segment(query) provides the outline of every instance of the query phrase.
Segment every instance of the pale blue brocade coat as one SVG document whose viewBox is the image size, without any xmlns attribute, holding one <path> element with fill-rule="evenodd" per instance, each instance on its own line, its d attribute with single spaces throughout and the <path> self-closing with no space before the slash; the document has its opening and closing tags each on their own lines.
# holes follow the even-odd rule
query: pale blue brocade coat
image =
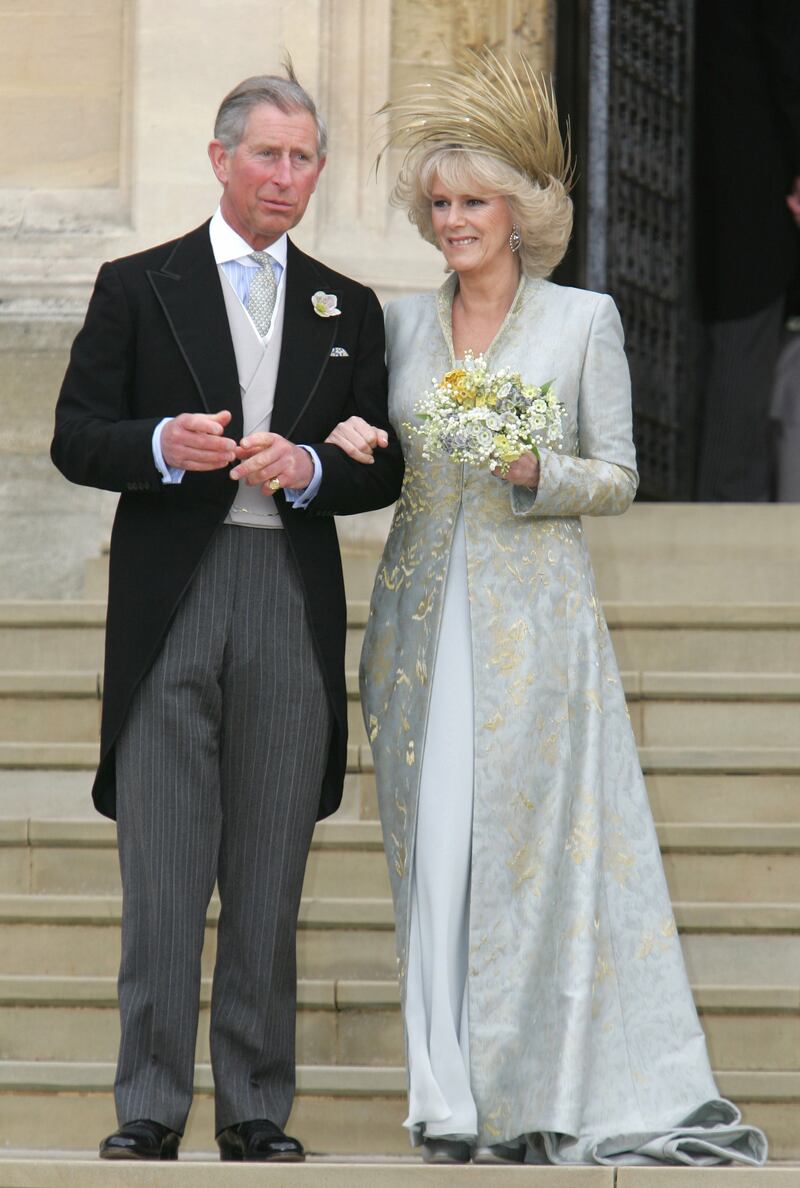
<svg viewBox="0 0 800 1188">
<path fill-rule="evenodd" d="M 541 451 L 541 479 L 536 496 L 475 468 L 421 459 L 421 439 L 408 431 L 420 395 L 454 363 L 450 322 L 455 276 L 437 293 L 400 300 L 387 309 L 391 420 L 401 439 L 406 461 L 405 481 L 377 576 L 362 659 L 362 700 L 375 759 L 378 794 L 397 918 L 398 959 L 404 979 L 419 776 L 451 538 L 460 504 L 464 517 L 473 651 L 475 769 L 468 981 L 471 1079 L 483 1144 L 509 1140 L 533 1129 L 581 1137 L 562 1143 L 561 1157 L 583 1159 L 602 1137 L 665 1129 L 717 1095 L 687 980 L 620 678 L 596 589 L 579 516 L 622 514 L 632 502 L 637 484 L 628 377 L 619 315 L 610 297 L 523 279 L 514 302 L 487 356 L 490 368 L 509 367 L 536 385 L 551 380 L 568 413 L 563 452 Z"/>
</svg>

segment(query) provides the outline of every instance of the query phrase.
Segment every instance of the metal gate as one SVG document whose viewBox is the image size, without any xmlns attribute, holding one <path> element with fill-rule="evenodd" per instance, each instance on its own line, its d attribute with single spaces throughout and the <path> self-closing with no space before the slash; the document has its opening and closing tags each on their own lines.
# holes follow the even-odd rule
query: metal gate
<svg viewBox="0 0 800 1188">
<path fill-rule="evenodd" d="M 561 109 L 570 114 L 578 158 L 575 242 L 565 269 L 557 279 L 613 294 L 622 315 L 633 384 L 634 428 L 640 474 L 640 498 L 681 500 L 692 498 L 697 370 L 691 247 L 692 210 L 693 32 L 694 0 L 576 0 L 559 5 L 557 87 Z"/>
</svg>

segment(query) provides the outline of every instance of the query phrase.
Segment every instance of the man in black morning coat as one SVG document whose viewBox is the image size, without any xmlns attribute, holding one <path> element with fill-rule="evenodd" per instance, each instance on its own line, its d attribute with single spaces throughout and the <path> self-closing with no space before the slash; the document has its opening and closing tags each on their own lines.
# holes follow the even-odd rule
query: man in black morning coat
<svg viewBox="0 0 800 1188">
<path fill-rule="evenodd" d="M 800 5 L 796 0 L 702 0 L 696 6 L 696 120 L 698 147 L 695 174 L 697 276 L 706 347 L 702 430 L 698 460 L 697 499 L 703 501 L 761 502 L 770 499 L 773 483 L 770 437 L 770 406 L 787 296 L 797 275 L 800 256 Z"/>
<path fill-rule="evenodd" d="M 398 496 L 403 466 L 399 446 L 387 425 L 383 322 L 375 294 L 298 251 L 284 234 L 301 219 L 325 161 L 325 126 L 290 70 L 288 76 L 246 80 L 223 101 L 208 154 L 224 192 L 214 219 L 172 243 L 103 265 L 58 398 L 52 457 L 73 482 L 121 492 L 112 538 L 101 754 L 93 795 L 100 812 L 117 818 L 123 889 L 123 938 L 119 988 L 122 1035 L 114 1092 L 120 1128 L 100 1145 L 103 1158 L 175 1158 L 191 1101 L 205 912 L 216 879 L 222 897 L 210 1025 L 217 1137 L 223 1159 L 303 1159 L 303 1147 L 283 1132 L 294 1094 L 295 932 L 304 867 L 315 819 L 333 813 L 340 801 L 346 761 L 345 597 L 333 515 L 386 506 Z M 337 422 L 354 413 L 384 429 L 373 466 L 352 461 L 324 440 Z"/>
</svg>

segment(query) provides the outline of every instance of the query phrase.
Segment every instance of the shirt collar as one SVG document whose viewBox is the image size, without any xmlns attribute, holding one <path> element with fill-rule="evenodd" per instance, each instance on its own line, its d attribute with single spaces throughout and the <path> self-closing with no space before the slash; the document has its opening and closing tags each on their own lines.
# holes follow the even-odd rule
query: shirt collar
<svg viewBox="0 0 800 1188">
<path fill-rule="evenodd" d="M 210 221 L 209 232 L 213 255 L 216 263 L 221 264 L 236 260 L 245 260 L 254 250 L 225 220 L 219 206 Z M 265 249 L 270 256 L 280 264 L 282 269 L 286 269 L 287 255 L 287 236 L 285 232 L 272 244 Z"/>
</svg>

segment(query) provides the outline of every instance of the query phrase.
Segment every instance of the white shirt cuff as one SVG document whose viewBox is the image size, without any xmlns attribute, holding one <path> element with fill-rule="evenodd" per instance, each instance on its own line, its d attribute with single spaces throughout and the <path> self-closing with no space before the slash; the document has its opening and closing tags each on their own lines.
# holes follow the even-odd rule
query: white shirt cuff
<svg viewBox="0 0 800 1188">
<path fill-rule="evenodd" d="M 151 445 L 154 463 L 160 474 L 164 484 L 175 484 L 180 483 L 185 473 L 183 469 L 168 466 L 164 460 L 161 448 L 161 435 L 164 427 L 172 418 L 166 416 L 156 427 L 153 433 Z"/>
<path fill-rule="evenodd" d="M 307 507 L 318 492 L 322 477 L 322 469 L 320 460 L 316 452 L 312 447 L 300 444 L 300 448 L 304 449 L 310 456 L 314 465 L 314 474 L 305 489 L 285 488 L 284 493 L 287 502 L 295 508 L 301 510 Z"/>
</svg>

